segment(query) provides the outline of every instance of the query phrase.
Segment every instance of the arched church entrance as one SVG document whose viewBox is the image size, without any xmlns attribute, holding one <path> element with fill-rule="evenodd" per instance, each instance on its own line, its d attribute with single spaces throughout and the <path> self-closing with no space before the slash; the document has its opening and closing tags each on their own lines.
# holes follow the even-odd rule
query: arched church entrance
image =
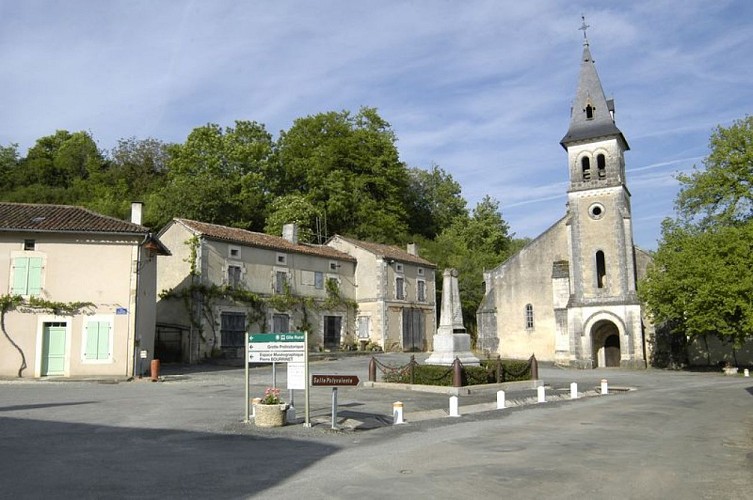
<svg viewBox="0 0 753 500">
<path fill-rule="evenodd" d="M 620 367 L 621 353 L 619 330 L 617 326 L 612 322 L 608 320 L 600 320 L 592 328 L 592 337 L 595 367 Z"/>
</svg>

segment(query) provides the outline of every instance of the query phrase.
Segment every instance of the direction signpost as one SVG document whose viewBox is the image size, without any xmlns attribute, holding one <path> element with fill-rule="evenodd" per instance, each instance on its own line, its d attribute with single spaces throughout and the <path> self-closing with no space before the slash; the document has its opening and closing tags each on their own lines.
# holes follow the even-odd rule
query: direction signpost
<svg viewBox="0 0 753 500">
<path fill-rule="evenodd" d="M 357 375 L 342 375 L 336 374 L 332 375 L 314 374 L 312 376 L 312 386 L 332 386 L 332 414 L 331 427 L 333 430 L 337 430 L 337 392 L 338 386 L 357 386 L 359 383 L 359 379 Z"/>
<path fill-rule="evenodd" d="M 248 423 L 250 410 L 249 377 L 249 363 L 271 363 L 282 362 L 303 365 L 303 377 L 305 382 L 308 374 L 308 363 L 307 332 L 289 332 L 284 333 L 249 333 L 246 345 L 246 391 L 245 418 Z M 309 428 L 309 404 L 308 383 L 301 384 L 299 380 L 295 380 L 295 386 L 305 385 L 305 426 Z"/>
</svg>

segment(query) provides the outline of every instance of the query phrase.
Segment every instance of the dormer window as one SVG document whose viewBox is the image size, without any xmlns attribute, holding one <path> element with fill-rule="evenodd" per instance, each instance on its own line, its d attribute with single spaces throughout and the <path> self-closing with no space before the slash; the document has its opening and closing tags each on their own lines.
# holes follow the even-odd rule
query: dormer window
<svg viewBox="0 0 753 500">
<path fill-rule="evenodd" d="M 586 105 L 585 111 L 586 115 L 586 119 L 591 120 L 594 116 L 594 111 L 595 109 L 590 103 Z"/>
</svg>

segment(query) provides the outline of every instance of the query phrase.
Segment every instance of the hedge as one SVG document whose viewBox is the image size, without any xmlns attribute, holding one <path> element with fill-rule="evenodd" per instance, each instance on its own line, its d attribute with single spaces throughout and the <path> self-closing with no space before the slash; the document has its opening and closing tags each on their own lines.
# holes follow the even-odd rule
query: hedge
<svg viewBox="0 0 753 500">
<path fill-rule="evenodd" d="M 481 360 L 481 366 L 462 366 L 462 386 L 527 380 L 531 380 L 530 360 L 499 360 L 499 378 L 497 373 L 498 365 L 498 360 Z M 452 366 L 422 365 L 415 363 L 412 383 L 422 385 L 452 386 Z M 384 382 L 399 383 L 411 383 L 410 363 L 401 370 L 397 370 L 384 374 L 383 378 Z"/>
</svg>

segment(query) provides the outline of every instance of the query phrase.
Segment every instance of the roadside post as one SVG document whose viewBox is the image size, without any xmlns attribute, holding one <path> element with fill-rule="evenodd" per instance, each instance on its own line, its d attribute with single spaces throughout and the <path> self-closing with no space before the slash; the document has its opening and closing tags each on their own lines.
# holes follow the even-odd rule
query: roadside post
<svg viewBox="0 0 753 500">
<path fill-rule="evenodd" d="M 332 387 L 332 414 L 331 427 L 333 430 L 337 430 L 337 391 L 338 386 L 348 386 L 353 387 L 359 385 L 359 379 L 357 375 L 329 375 L 313 374 L 311 386 L 319 386 Z"/>
</svg>

